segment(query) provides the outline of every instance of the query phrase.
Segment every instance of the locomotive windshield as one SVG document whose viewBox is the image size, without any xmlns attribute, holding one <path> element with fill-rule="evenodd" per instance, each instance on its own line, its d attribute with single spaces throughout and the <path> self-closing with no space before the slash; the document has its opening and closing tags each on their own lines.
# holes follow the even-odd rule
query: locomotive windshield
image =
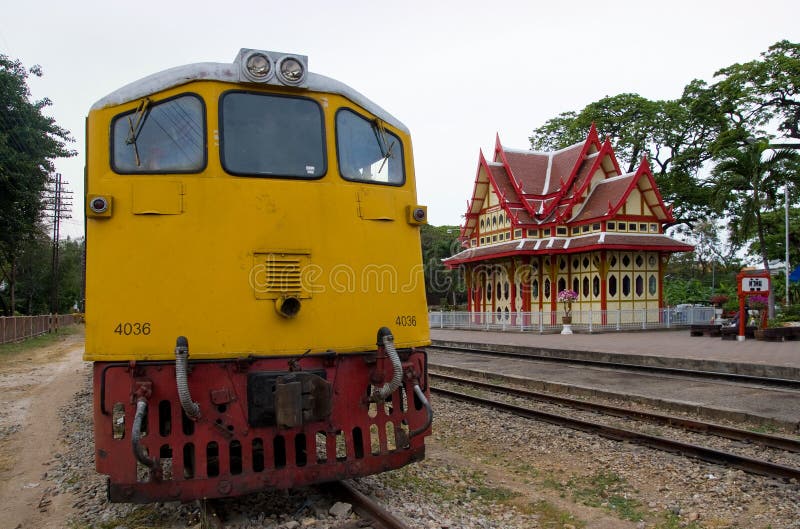
<svg viewBox="0 0 800 529">
<path fill-rule="evenodd" d="M 199 97 L 192 95 L 185 95 L 153 104 L 147 99 L 142 100 L 136 110 L 116 117 L 112 125 L 112 166 L 117 173 L 130 173 L 199 172 L 205 167 L 205 129 L 204 104 Z"/>
<path fill-rule="evenodd" d="M 326 171 L 325 141 L 322 110 L 316 102 L 310 99 L 294 97 L 242 92 L 229 92 L 223 95 L 220 108 L 221 134 L 221 153 L 223 166 L 230 174 L 250 176 L 270 176 L 313 179 L 322 177 Z"/>
<path fill-rule="evenodd" d="M 403 160 L 403 148 L 399 138 L 385 129 L 382 122 L 378 120 L 369 120 L 349 110 L 343 109 L 337 113 L 336 120 L 337 146 L 341 176 L 350 180 L 400 185 L 404 183 Z"/>
</svg>

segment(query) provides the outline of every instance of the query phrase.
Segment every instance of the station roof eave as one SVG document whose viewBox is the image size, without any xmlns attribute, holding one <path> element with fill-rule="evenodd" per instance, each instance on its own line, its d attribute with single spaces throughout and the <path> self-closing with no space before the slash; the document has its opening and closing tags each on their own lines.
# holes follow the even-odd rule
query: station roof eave
<svg viewBox="0 0 800 529">
<path fill-rule="evenodd" d="M 664 235 L 601 233 L 569 238 L 523 239 L 469 249 L 443 260 L 444 265 L 450 268 L 463 264 L 485 261 L 503 258 L 539 255 L 559 255 L 601 250 L 626 251 L 656 251 L 665 253 L 689 252 L 694 250 L 693 246 Z"/>
</svg>

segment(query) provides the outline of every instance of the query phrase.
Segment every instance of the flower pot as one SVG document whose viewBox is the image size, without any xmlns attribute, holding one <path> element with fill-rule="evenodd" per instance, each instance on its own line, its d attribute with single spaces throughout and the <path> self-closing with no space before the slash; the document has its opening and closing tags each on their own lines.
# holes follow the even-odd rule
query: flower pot
<svg viewBox="0 0 800 529">
<path fill-rule="evenodd" d="M 563 316 L 562 319 L 562 323 L 566 325 L 568 325 L 572 324 L 572 316 Z"/>
</svg>

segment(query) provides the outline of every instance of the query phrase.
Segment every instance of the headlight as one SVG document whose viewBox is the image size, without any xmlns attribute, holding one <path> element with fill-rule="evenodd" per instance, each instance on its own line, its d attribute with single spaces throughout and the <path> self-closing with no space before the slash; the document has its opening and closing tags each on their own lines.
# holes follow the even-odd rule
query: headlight
<svg viewBox="0 0 800 529">
<path fill-rule="evenodd" d="M 306 71 L 304 66 L 296 57 L 285 57 L 280 60 L 278 65 L 279 75 L 283 83 L 290 85 L 297 85 L 303 82 Z"/>
<path fill-rule="evenodd" d="M 290 53 L 244 48 L 239 51 L 234 63 L 238 72 L 238 78 L 239 82 L 302 87 L 306 86 L 308 78 L 308 56 Z"/>
<path fill-rule="evenodd" d="M 249 80 L 257 82 L 266 82 L 272 77 L 273 71 L 273 65 L 271 60 L 265 53 L 255 52 L 245 58 L 243 65 L 243 73 Z"/>
</svg>

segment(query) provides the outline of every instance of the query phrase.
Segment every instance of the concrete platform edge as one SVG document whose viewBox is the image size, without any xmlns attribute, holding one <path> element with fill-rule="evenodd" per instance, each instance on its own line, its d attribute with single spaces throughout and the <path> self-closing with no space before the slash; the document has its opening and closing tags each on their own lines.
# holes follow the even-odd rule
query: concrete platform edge
<svg viewBox="0 0 800 529">
<path fill-rule="evenodd" d="M 800 424 L 775 417 L 757 415 L 740 410 L 723 408 L 714 408 L 695 403 L 681 402 L 661 399 L 627 393 L 623 393 L 601 390 L 595 388 L 556 383 L 497 373 L 472 370 L 450 365 L 429 363 L 432 373 L 438 372 L 449 374 L 510 383 L 532 390 L 572 396 L 597 397 L 627 401 L 650 406 L 662 410 L 689 414 L 711 420 L 725 420 L 737 423 L 750 423 L 777 428 L 786 433 L 797 434 L 800 429 Z"/>
<path fill-rule="evenodd" d="M 597 351 L 559 349 L 531 346 L 522 346 L 502 344 L 489 344 L 483 345 L 467 342 L 433 339 L 431 347 L 438 345 L 457 347 L 471 347 L 479 349 L 492 350 L 519 353 L 531 353 L 547 357 L 595 361 L 599 362 L 618 363 L 655 367 L 663 367 L 711 372 L 736 374 L 793 380 L 800 380 L 800 368 L 795 367 L 739 362 L 727 362 L 716 360 L 704 360 L 688 358 L 681 358 L 652 355 L 641 355 L 625 353 L 612 353 Z"/>
</svg>

